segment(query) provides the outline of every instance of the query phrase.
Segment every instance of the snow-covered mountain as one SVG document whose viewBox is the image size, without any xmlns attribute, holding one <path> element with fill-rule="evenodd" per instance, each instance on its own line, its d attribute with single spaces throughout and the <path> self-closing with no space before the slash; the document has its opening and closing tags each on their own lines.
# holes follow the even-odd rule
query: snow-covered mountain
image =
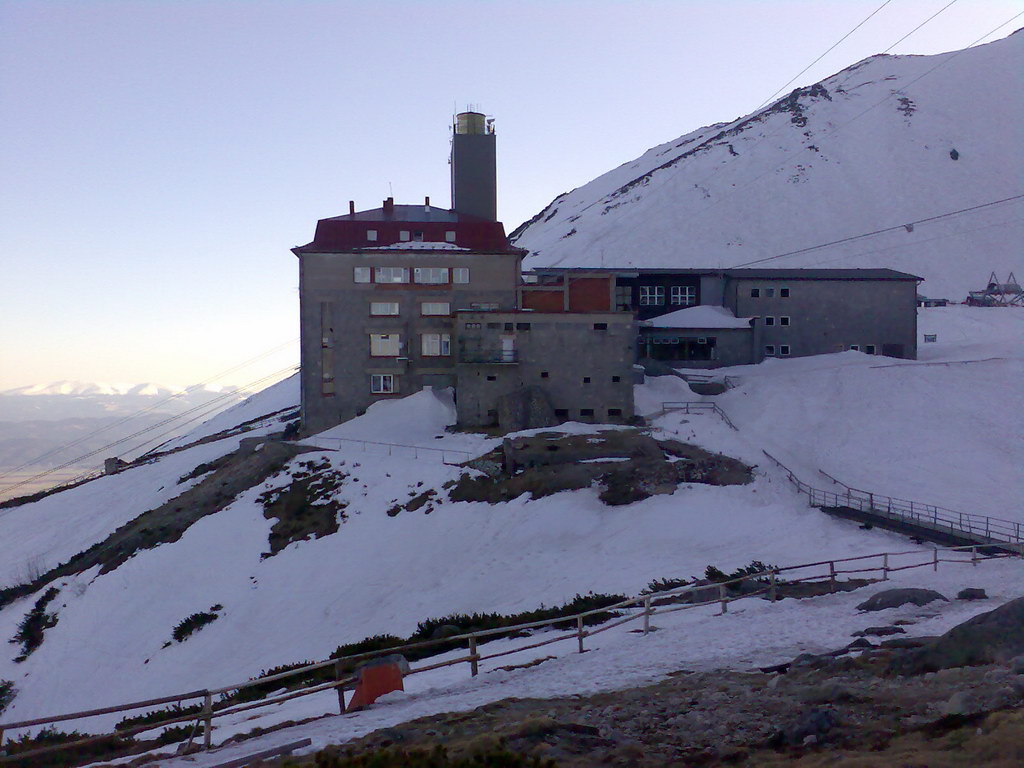
<svg viewBox="0 0 1024 768">
<path fill-rule="evenodd" d="M 237 455 L 241 438 L 280 430 L 298 395 L 295 376 L 227 410 L 172 444 L 175 453 L 28 504 L 0 510 L 0 588 L 36 582 L 26 594 L 8 592 L 0 610 L 0 638 L 10 638 L 50 586 L 59 592 L 44 608 L 53 621 L 39 647 L 20 663 L 20 646 L 0 643 L 0 681 L 9 680 L 18 693 L 2 718 L 16 720 L 238 682 L 276 665 L 324 658 L 340 644 L 383 633 L 407 636 L 422 619 L 472 611 L 512 612 L 559 604 L 587 591 L 636 593 L 652 579 L 697 575 L 710 563 L 727 570 L 755 561 L 790 564 L 885 551 L 929 552 L 897 534 L 836 520 L 810 507 L 762 452 L 765 448 L 809 482 L 829 483 L 817 470 L 870 490 L 1024 522 L 1018 494 L 1024 457 L 1021 348 L 1024 311 L 952 307 L 922 310 L 920 330 L 939 339 L 923 346 L 919 361 L 888 361 L 856 352 L 767 362 L 733 371 L 741 385 L 718 398 L 739 429 L 734 432 L 713 414 L 659 413 L 662 401 L 699 399 L 673 376 L 650 380 L 636 389 L 638 410 L 651 417 L 653 433 L 719 452 L 756 466 L 752 483 L 728 486 L 683 483 L 673 492 L 610 508 L 594 486 L 496 504 L 451 499 L 452 482 L 477 471 L 457 465 L 498 446 L 496 437 L 445 430 L 455 416 L 450 396 L 429 391 L 372 406 L 365 415 L 302 442 L 310 451 L 273 464 L 274 443 Z M 779 613 L 754 600 L 712 623 L 700 618 L 658 622 L 663 631 L 641 648 L 628 630 L 588 645 L 600 652 L 578 656 L 553 646 L 542 653 L 564 656 L 543 669 L 499 672 L 489 665 L 471 682 L 464 669 L 410 678 L 408 700 L 392 700 L 364 715 L 319 721 L 317 743 L 350 738 L 375 724 L 478 704 L 511 695 L 534 696 L 603 689 L 654 679 L 674 669 L 770 663 L 848 643 L 860 593 L 786 602 Z M 955 601 L 912 629 L 934 635 L 972 614 L 1021 594 L 1024 572 L 1017 561 L 964 570 L 913 570 L 894 576 L 901 584 L 950 590 L 983 585 L 992 599 L 985 606 Z M 252 729 L 337 711 L 337 695 L 330 692 L 217 722 L 215 743 Z M 205 611 L 217 618 L 183 642 L 173 642 L 171 632 L 185 618 Z M 141 540 L 117 539 L 105 566 L 87 559 L 116 531 L 130 535 L 135 525 Z M 265 465 L 243 490 L 236 485 L 245 456 Z M 81 731 L 103 732 L 119 719 L 116 714 L 73 725 Z M 569 424 L 560 429 L 576 434 L 621 427 Z M 50 578 L 42 575 L 81 553 L 86 557 Z M 225 437 L 223 429 L 249 423 L 253 431 Z M 311 497 L 310 472 L 324 479 Z"/>
<path fill-rule="evenodd" d="M 1024 147 L 1020 127 L 1024 122 L 1024 31 L 1004 39 L 962 51 L 929 56 L 874 56 L 745 117 L 696 130 L 657 147 L 555 200 L 512 234 L 516 244 L 531 251 L 526 267 L 556 266 L 730 267 L 758 263 L 768 267 L 889 267 L 925 277 L 924 294 L 962 300 L 968 290 L 983 288 L 990 273 L 1022 269 L 1020 244 L 1024 241 L 1024 199 L 909 227 L 903 225 L 1024 193 Z M 768 261 L 762 259 L 890 227 L 897 231 Z"/>
</svg>

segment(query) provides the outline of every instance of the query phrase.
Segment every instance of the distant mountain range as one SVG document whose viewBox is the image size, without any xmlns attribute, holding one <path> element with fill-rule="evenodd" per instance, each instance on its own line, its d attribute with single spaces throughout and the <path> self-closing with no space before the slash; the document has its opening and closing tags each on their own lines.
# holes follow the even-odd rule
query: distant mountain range
<svg viewBox="0 0 1024 768">
<path fill-rule="evenodd" d="M 970 289 L 984 288 L 993 270 L 1001 277 L 1021 266 L 1020 245 L 1024 240 L 1024 199 L 985 205 L 1024 193 L 1024 148 L 1019 127 L 1024 123 L 1024 31 L 1004 39 L 961 51 L 929 56 L 873 56 L 742 118 L 702 128 L 661 145 L 555 200 L 511 234 L 516 245 L 530 250 L 525 266 L 606 267 L 890 267 L 924 277 L 923 294 L 962 300 Z M 895 231 L 777 258 L 772 257 L 891 227 Z M 986 206 L 929 222 L 920 220 L 978 206 Z"/>
</svg>

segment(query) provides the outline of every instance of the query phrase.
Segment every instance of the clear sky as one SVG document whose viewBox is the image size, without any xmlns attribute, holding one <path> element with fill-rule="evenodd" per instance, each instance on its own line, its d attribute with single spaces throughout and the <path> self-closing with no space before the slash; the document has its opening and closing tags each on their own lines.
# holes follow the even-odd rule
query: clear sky
<svg viewBox="0 0 1024 768">
<path fill-rule="evenodd" d="M 495 117 L 498 138 L 499 214 L 509 231 L 555 197 L 677 135 L 751 112 L 879 6 L 885 0 L 380 0 L 357 2 L 222 0 L 0 1 L 0 389 L 62 379 L 190 385 L 283 345 L 276 352 L 220 380 L 240 385 L 297 362 L 297 263 L 289 248 L 312 240 L 316 219 L 346 213 L 350 198 L 361 208 L 377 207 L 390 193 L 400 202 L 449 204 L 448 139 L 452 113 L 471 104 Z M 818 80 L 891 45 L 950 2 L 946 0 L 893 0 L 788 89 Z M 958 0 L 891 52 L 932 53 L 963 48 L 1024 9 L 1020 0 Z M 997 39 L 1020 25 L 1019 20 L 988 39 Z"/>
</svg>

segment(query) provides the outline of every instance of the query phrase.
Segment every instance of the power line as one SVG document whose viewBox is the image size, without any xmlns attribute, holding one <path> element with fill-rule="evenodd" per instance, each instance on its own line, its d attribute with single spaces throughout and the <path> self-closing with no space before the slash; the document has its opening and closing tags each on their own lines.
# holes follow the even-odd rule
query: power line
<svg viewBox="0 0 1024 768">
<path fill-rule="evenodd" d="M 910 232 L 914 226 L 986 208 L 1019 199 L 1024 198 L 1024 194 L 1019 194 L 1014 196 L 921 219 L 827 242 L 739 264 L 728 268 L 740 268 L 775 260 L 853 241 L 877 235 L 902 229 Z"/>
<path fill-rule="evenodd" d="M 759 110 L 771 101 L 816 64 L 822 60 L 825 56 L 837 47 L 893 0 L 886 0 L 883 3 L 819 56 L 757 107 L 754 111 Z M 907 35 L 913 34 L 916 29 Z"/>
<path fill-rule="evenodd" d="M 912 30 L 898 40 L 882 53 L 887 53 L 905 40 L 924 26 L 957 2 L 957 0 L 952 0 L 947 4 Z"/>
</svg>

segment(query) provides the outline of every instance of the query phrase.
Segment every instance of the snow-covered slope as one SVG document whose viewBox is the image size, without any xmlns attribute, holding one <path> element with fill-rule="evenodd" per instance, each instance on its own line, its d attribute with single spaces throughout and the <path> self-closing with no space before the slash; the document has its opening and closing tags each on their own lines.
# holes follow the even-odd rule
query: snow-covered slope
<svg viewBox="0 0 1024 768">
<path fill-rule="evenodd" d="M 703 128 L 666 143 L 558 198 L 514 233 L 515 244 L 531 251 L 526 267 L 554 266 L 733 267 L 777 255 L 1022 194 L 1024 101 L 1024 31 L 1005 39 L 963 51 L 930 56 L 874 56 L 744 118 Z M 1001 275 L 1021 267 L 1024 201 L 1019 200 L 894 232 L 762 263 L 774 267 L 889 267 L 926 277 L 923 293 L 961 300 L 969 289 L 983 288 L 991 270 Z"/>
</svg>

